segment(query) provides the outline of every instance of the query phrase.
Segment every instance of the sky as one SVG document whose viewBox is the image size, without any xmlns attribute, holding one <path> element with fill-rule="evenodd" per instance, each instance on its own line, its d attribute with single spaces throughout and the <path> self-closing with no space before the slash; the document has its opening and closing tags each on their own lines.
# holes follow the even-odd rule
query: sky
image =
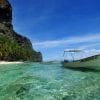
<svg viewBox="0 0 100 100">
<path fill-rule="evenodd" d="M 14 30 L 20 34 L 25 36 L 29 38 L 31 40 L 34 49 L 41 52 L 43 56 L 43 60 L 45 61 L 52 60 L 62 60 L 63 58 L 63 54 L 64 50 L 73 49 L 81 49 L 87 51 L 89 52 L 87 53 L 93 54 L 100 51 L 100 4 L 100 0 L 27 0 L 9 0 L 12 5 L 13 9 L 13 20 Z"/>
</svg>

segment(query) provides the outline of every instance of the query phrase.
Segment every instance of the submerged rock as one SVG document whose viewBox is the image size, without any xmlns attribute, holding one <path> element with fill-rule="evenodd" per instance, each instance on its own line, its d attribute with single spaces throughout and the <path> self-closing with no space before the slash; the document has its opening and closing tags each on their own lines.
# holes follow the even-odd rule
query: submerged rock
<svg viewBox="0 0 100 100">
<path fill-rule="evenodd" d="M 40 61 L 38 62 L 42 61 L 42 54 L 40 52 L 36 52 L 33 48 L 30 40 L 27 38 L 17 33 L 13 30 L 12 19 L 12 9 L 11 4 L 7 1 L 9 0 L 0 0 L 0 60 L 11 61 L 16 61 L 20 60 L 25 61 L 38 61 L 36 62 Z"/>
</svg>

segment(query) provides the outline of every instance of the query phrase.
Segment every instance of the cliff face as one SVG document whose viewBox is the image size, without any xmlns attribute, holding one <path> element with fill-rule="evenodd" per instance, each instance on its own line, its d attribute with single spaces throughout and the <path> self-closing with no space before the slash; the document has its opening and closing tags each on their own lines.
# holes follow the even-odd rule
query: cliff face
<svg viewBox="0 0 100 100">
<path fill-rule="evenodd" d="M 25 61 L 38 61 L 38 62 L 42 61 L 42 54 L 40 52 L 36 52 L 32 47 L 32 45 L 29 39 L 23 36 L 22 36 L 14 31 L 13 29 L 12 20 L 12 8 L 10 4 L 7 0 L 0 0 L 0 60 L 12 61 L 16 61 L 20 60 Z"/>
</svg>

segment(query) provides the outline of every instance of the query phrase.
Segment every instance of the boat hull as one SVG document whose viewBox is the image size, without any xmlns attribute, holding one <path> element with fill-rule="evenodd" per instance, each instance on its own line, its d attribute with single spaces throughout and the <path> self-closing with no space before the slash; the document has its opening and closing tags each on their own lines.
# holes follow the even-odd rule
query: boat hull
<svg viewBox="0 0 100 100">
<path fill-rule="evenodd" d="M 85 61 L 86 60 L 83 61 L 79 60 L 81 61 L 69 62 L 63 62 L 63 66 L 69 68 L 82 68 L 95 69 L 99 69 L 100 71 L 100 56 L 97 57 L 97 58 Z"/>
</svg>

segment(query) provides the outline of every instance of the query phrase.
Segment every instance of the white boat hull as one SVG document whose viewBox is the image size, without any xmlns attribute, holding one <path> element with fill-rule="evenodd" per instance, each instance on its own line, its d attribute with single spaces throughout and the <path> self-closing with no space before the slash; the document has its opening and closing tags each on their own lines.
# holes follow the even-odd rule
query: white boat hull
<svg viewBox="0 0 100 100">
<path fill-rule="evenodd" d="M 68 62 L 63 62 L 63 66 L 65 67 L 72 68 L 82 68 L 95 69 L 100 69 L 100 56 L 97 57 L 97 58 L 86 61 L 82 61 Z"/>
</svg>

